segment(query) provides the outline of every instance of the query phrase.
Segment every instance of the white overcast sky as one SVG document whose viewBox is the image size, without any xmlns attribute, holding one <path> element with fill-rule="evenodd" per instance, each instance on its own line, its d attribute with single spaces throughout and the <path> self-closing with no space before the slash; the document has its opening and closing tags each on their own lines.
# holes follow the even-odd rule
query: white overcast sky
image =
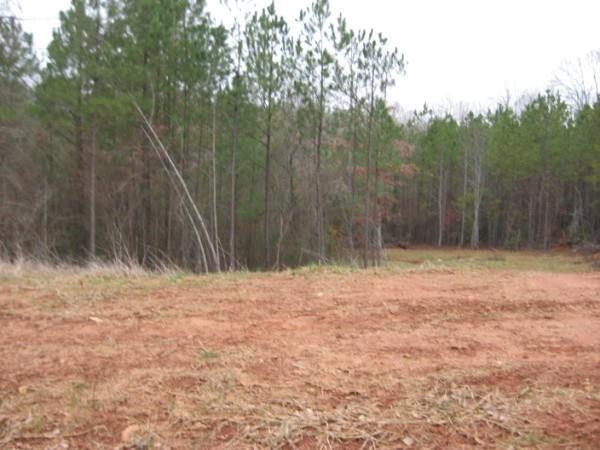
<svg viewBox="0 0 600 450">
<path fill-rule="evenodd" d="M 425 101 L 429 105 L 445 107 L 462 103 L 475 107 L 490 105 L 505 97 L 508 90 L 513 98 L 523 93 L 543 90 L 549 86 L 561 62 L 585 56 L 591 51 L 600 49 L 600 0 L 366 0 L 331 0 L 333 14 L 343 13 L 352 27 L 374 29 L 386 35 L 393 46 L 397 46 L 407 59 L 407 70 L 390 94 L 390 102 L 397 102 L 405 109 L 420 109 Z M 52 28 L 58 26 L 58 12 L 68 7 L 71 0 L 21 0 L 21 16 L 26 30 L 33 33 L 36 48 L 43 52 L 51 37 Z M 291 21 L 296 19 L 299 9 L 307 5 L 310 0 L 275 0 L 277 11 Z M 209 7 L 217 4 L 218 0 L 208 0 Z M 260 7 L 267 1 L 255 0 Z"/>
</svg>

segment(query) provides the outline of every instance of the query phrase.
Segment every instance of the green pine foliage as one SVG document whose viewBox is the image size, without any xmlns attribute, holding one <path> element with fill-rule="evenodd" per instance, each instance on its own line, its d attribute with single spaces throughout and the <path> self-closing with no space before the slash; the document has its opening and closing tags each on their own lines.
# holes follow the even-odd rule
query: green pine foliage
<svg viewBox="0 0 600 450">
<path fill-rule="evenodd" d="M 297 24 L 287 23 L 273 3 L 263 10 L 238 13 L 230 30 L 215 20 L 202 0 L 74 0 L 62 14 L 42 68 L 34 58 L 32 39 L 6 11 L 0 20 L 0 255 L 11 259 L 25 255 L 81 262 L 94 258 L 123 260 L 151 267 L 174 265 L 197 271 L 249 268 L 272 269 L 347 258 L 363 266 L 380 264 L 385 245 L 410 242 L 438 245 L 547 248 L 557 244 L 600 240 L 600 100 L 575 108 L 553 91 L 530 98 L 523 106 L 500 105 L 484 114 L 470 112 L 459 118 L 425 109 L 400 124 L 389 105 L 388 91 L 405 70 L 405 57 L 375 30 L 352 30 L 342 15 L 336 15 L 327 0 L 316 0 L 300 12 Z M 157 151 L 135 106 L 139 106 L 172 160 L 207 227 L 207 235 L 198 236 L 190 206 L 174 179 L 174 170 Z M 208 242 L 218 250 L 212 264 L 203 262 L 202 253 Z"/>
</svg>

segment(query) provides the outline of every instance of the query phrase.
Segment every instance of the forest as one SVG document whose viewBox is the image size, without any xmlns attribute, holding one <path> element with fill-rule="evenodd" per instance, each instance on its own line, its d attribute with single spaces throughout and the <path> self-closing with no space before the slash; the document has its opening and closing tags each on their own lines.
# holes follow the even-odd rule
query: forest
<svg viewBox="0 0 600 450">
<path fill-rule="evenodd" d="M 150 269 L 171 266 L 197 272 L 249 269 L 275 269 L 344 260 L 363 267 L 382 264 L 385 246 L 422 244 L 445 246 L 548 249 L 552 246 L 600 241 L 600 98 L 597 91 L 571 98 L 552 88 L 515 102 L 499 101 L 495 108 L 456 115 L 424 108 L 401 118 L 389 97 L 389 91 L 404 74 L 409 57 L 375 30 L 356 30 L 324 0 L 316 0 L 298 13 L 297 23 L 287 23 L 272 4 L 263 10 L 233 14 L 232 26 L 220 24 L 202 0 L 72 0 L 70 8 L 62 13 L 43 63 L 36 58 L 32 39 L 8 5 L 0 14 L 0 259 L 28 258 L 76 263 L 97 260 L 134 262 Z"/>
<path fill-rule="evenodd" d="M 531 48 L 553 53 L 551 65 L 582 47 L 567 35 L 598 16 L 575 5 L 526 2 L 370 2 L 361 11 L 388 15 L 394 24 L 409 21 L 438 47 L 448 33 L 427 22 L 432 15 L 465 33 L 447 40 L 460 64 L 440 63 L 432 83 L 414 61 L 423 53 L 436 64 L 445 51 L 411 51 L 411 42 L 397 42 L 377 30 L 359 29 L 332 7 L 336 0 L 307 0 L 292 19 L 289 0 L 251 7 L 253 0 L 73 0 L 61 13 L 45 51 L 33 22 L 59 7 L 58 0 L 21 0 L 39 11 L 20 9 L 19 0 L 0 0 L 0 421 L 0 449 L 240 449 L 599 448 L 600 425 L 600 47 L 549 74 L 547 84 L 532 92 L 512 92 L 468 106 L 458 97 L 444 107 L 419 101 L 454 76 L 466 79 L 468 97 L 479 66 L 494 71 L 474 49 L 486 48 L 493 57 L 515 65 L 515 43 L 532 38 Z M 544 26 L 517 30 L 489 10 Z M 555 49 L 546 30 L 560 32 L 566 46 Z M 524 80 L 538 59 L 515 70 Z M 478 31 L 478 45 L 455 46 Z M 413 73 L 418 73 L 419 89 L 404 89 Z M 571 28 L 557 28 L 552 17 L 564 23 L 576 16 Z M 506 44 L 506 56 L 486 39 Z"/>
</svg>

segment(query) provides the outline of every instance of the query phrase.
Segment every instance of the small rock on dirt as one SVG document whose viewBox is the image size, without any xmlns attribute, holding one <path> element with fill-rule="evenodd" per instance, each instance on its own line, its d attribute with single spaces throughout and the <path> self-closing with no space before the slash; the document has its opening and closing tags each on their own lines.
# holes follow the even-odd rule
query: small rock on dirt
<svg viewBox="0 0 600 450">
<path fill-rule="evenodd" d="M 405 437 L 403 440 L 403 442 L 407 447 L 411 447 L 414 443 L 414 441 L 413 439 L 409 437 Z"/>
<path fill-rule="evenodd" d="M 135 435 L 140 429 L 141 428 L 137 425 L 130 425 L 122 431 L 121 438 L 122 442 L 124 443 L 128 443 L 133 439 Z"/>
</svg>

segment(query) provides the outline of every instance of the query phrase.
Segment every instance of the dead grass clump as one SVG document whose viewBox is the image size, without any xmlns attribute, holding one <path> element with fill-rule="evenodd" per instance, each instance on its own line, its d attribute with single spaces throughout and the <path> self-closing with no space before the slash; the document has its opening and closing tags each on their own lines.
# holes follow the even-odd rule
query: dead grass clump
<svg viewBox="0 0 600 450">
<path fill-rule="evenodd" d="M 449 433 L 459 436 L 459 440 L 471 445 L 485 445 L 508 438 L 520 437 L 526 427 L 519 414 L 518 399 L 506 397 L 497 392 L 480 392 L 468 386 L 436 386 L 424 395 L 422 389 L 415 389 L 412 396 L 399 400 L 388 407 L 384 407 L 376 401 L 368 402 L 361 399 L 341 404 L 334 408 L 316 408 L 309 400 L 292 393 L 271 393 L 265 398 L 256 390 L 235 395 L 223 396 L 202 399 L 205 412 L 211 411 L 212 430 L 233 429 L 233 437 L 227 444 L 233 448 L 257 446 L 261 448 L 293 448 L 307 441 L 316 448 L 328 449 L 356 443 L 360 448 L 372 448 L 391 446 L 406 448 L 414 445 L 436 445 L 431 432 L 432 428 L 444 427 Z"/>
<path fill-rule="evenodd" d="M 424 395 L 414 397 L 406 402 L 406 406 L 412 418 L 420 421 L 424 424 L 448 427 L 472 443 L 480 445 L 494 441 L 504 435 L 519 436 L 524 426 L 519 414 L 518 398 L 513 398 L 502 395 L 498 390 L 489 392 L 479 390 L 466 385 L 436 385 Z"/>
<path fill-rule="evenodd" d="M 256 418 L 253 424 L 241 426 L 235 441 L 239 443 L 250 443 L 268 448 L 283 448 L 288 446 L 293 448 L 301 442 L 308 440 L 314 443 L 317 448 L 331 448 L 335 445 L 352 442 L 361 444 L 361 448 L 374 448 L 380 443 L 400 442 L 401 436 L 397 431 L 389 431 L 390 426 L 396 429 L 402 424 L 399 418 L 392 415 L 388 416 L 378 408 L 372 405 L 345 405 L 332 410 L 319 410 L 313 409 L 299 402 L 288 404 L 276 405 L 272 404 L 265 408 L 248 411 Z M 232 443 L 235 448 L 237 443 Z"/>
<path fill-rule="evenodd" d="M 180 272 L 180 270 L 174 266 L 164 264 L 156 267 L 151 272 L 132 260 L 114 260 L 108 261 L 96 260 L 88 262 L 84 264 L 74 264 L 66 262 L 53 262 L 34 259 L 19 258 L 13 261 L 8 261 L 0 259 L 0 276 L 16 278 L 33 276 L 38 277 L 57 276 L 61 275 L 72 276 L 82 276 L 139 278 L 146 277 L 153 275 L 172 275 Z"/>
</svg>

